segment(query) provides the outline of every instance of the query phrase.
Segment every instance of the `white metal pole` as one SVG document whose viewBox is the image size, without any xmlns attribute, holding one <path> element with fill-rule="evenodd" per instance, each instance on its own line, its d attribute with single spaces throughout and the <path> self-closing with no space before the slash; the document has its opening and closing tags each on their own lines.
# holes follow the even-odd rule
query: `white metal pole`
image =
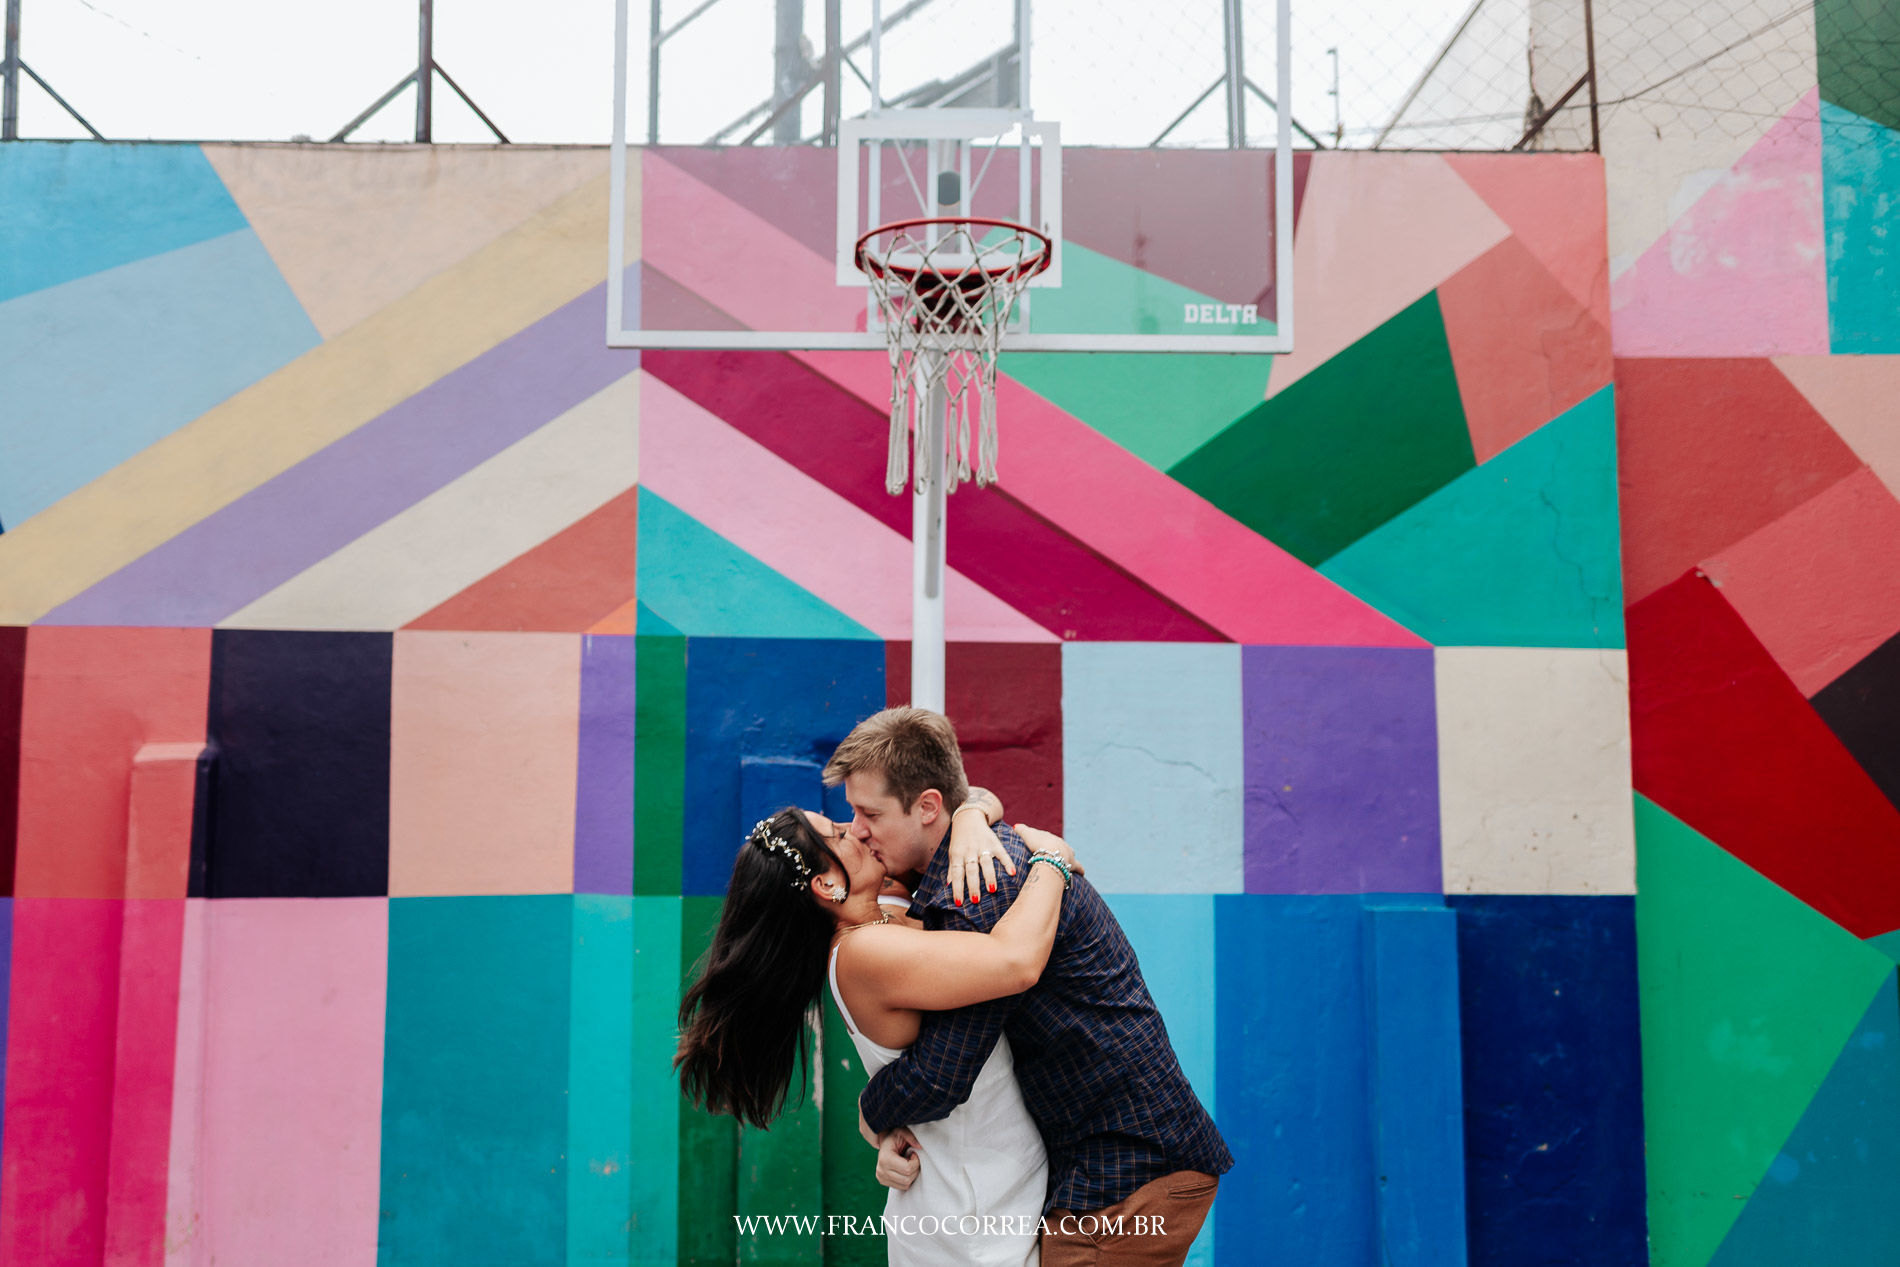
<svg viewBox="0 0 1900 1267">
<path fill-rule="evenodd" d="M 926 430 L 922 460 L 913 466 L 913 625 L 911 684 L 911 706 L 943 712 L 945 708 L 945 650 L 946 484 L 944 431 L 947 425 L 948 394 L 940 384 L 930 388 L 923 421 Z"/>
</svg>

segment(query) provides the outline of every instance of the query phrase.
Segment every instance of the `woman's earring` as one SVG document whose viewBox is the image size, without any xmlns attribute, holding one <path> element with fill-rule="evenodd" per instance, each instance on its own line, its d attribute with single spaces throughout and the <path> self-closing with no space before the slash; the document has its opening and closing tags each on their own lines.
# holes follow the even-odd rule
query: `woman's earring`
<svg viewBox="0 0 1900 1267">
<path fill-rule="evenodd" d="M 847 891 L 841 886 L 834 883 L 830 889 L 830 899 L 837 903 L 841 903 L 847 899 Z"/>
</svg>

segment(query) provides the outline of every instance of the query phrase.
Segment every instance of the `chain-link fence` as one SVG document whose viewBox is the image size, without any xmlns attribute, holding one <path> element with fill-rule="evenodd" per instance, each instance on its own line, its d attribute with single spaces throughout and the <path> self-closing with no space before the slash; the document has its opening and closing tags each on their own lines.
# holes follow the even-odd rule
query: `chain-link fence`
<svg viewBox="0 0 1900 1267">
<path fill-rule="evenodd" d="M 1278 126 L 1277 4 L 1267 0 L 1034 0 L 1026 34 L 1016 0 L 883 0 L 880 56 L 872 57 L 872 0 L 630 0 L 628 135 L 672 144 L 825 143 L 838 120 L 869 108 L 873 82 L 886 105 L 995 105 L 1019 101 L 1024 38 L 1031 50 L 1030 98 L 1038 117 L 1060 120 L 1069 145 L 1269 146 Z M 1292 8 L 1290 121 L 1296 147 L 1404 149 L 1587 149 L 1644 134 L 1690 138 L 1753 135 L 1821 81 L 1826 99 L 1890 127 L 1900 107 L 1900 5 L 1888 0 L 1303 0 Z M 20 54 L 7 64 L 16 135 L 200 139 L 412 139 L 433 114 L 432 140 L 602 143 L 608 134 L 612 6 L 607 0 L 546 0 L 526 11 L 491 0 L 433 0 L 432 110 L 417 110 L 416 7 L 387 0 L 338 0 L 287 25 L 284 8 L 231 0 L 8 0 L 9 17 L 25 16 Z"/>
</svg>

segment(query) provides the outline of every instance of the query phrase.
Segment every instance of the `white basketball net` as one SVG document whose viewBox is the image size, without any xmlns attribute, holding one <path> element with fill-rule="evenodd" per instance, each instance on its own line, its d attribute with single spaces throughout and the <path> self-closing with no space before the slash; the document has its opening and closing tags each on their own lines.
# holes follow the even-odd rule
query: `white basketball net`
<svg viewBox="0 0 1900 1267">
<path fill-rule="evenodd" d="M 975 220 L 936 221 L 891 224 L 864 236 L 857 253 L 858 266 L 868 275 L 887 341 L 893 381 L 886 488 L 891 495 L 902 492 L 914 467 L 919 488 L 927 487 L 934 467 L 926 447 L 933 429 L 926 414 L 937 388 L 946 402 L 943 433 L 946 493 L 973 476 L 980 488 L 997 479 L 996 362 L 1004 333 L 1021 293 L 1050 260 L 1048 238 L 1027 227 Z M 977 422 L 977 441 L 972 445 L 972 414 Z"/>
</svg>

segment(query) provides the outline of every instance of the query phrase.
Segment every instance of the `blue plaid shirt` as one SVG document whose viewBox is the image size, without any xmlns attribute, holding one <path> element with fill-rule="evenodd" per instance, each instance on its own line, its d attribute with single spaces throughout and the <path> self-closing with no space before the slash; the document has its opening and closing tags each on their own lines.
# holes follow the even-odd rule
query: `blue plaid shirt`
<svg viewBox="0 0 1900 1267">
<path fill-rule="evenodd" d="M 1086 879 L 1078 878 L 1065 897 L 1052 955 L 1038 984 L 1024 993 L 947 1012 L 925 1013 L 918 1037 L 904 1055 L 874 1076 L 860 1100 L 867 1123 L 876 1131 L 943 1118 L 963 1102 L 1001 1034 L 1008 1034 L 1025 1103 L 1043 1134 L 1051 1168 L 1047 1208 L 1093 1211 L 1122 1201 L 1147 1182 L 1181 1169 L 1222 1175 L 1234 1165 L 1224 1141 L 1182 1072 L 1127 938 L 1102 898 Z M 996 831 L 1019 865 L 1016 878 L 997 870 L 998 893 L 959 908 L 950 903 L 947 847 L 939 847 L 913 898 L 926 928 L 988 932 L 1013 903 L 1028 872 L 1027 852 L 1018 834 L 1001 824 Z"/>
</svg>

